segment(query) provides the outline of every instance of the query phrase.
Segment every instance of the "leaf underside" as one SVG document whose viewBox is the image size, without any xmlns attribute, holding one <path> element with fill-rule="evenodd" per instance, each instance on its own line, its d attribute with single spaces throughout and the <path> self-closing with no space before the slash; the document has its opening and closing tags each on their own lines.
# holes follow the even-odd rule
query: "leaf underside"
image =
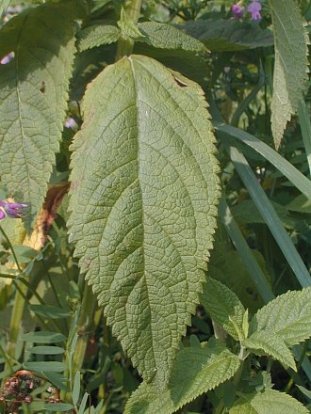
<svg viewBox="0 0 311 414">
<path fill-rule="evenodd" d="M 71 238 L 76 244 L 76 254 L 80 258 L 80 265 L 105 311 L 107 321 L 141 374 L 149 381 L 156 374 L 161 382 L 166 380 L 180 339 L 195 309 L 204 278 L 201 268 L 205 268 L 216 224 L 217 202 L 219 194 L 217 173 L 218 167 L 214 154 L 214 138 L 204 98 L 198 85 L 147 57 L 133 55 L 107 67 L 90 85 L 84 99 L 84 123 L 73 144 L 72 181 L 70 208 L 72 212 L 69 222 Z"/>
<path fill-rule="evenodd" d="M 305 89 L 305 82 L 307 77 L 308 63 L 308 37 L 300 11 L 299 7 L 295 0 L 289 0 L 285 2 L 278 0 L 269 0 L 272 17 L 275 42 L 275 56 L 273 86 L 273 95 L 271 105 L 272 114 L 271 121 L 275 146 L 278 148 L 281 142 L 286 125 L 293 114 L 297 111 L 299 102 Z"/>
<path fill-rule="evenodd" d="M 61 137 L 66 106 L 67 93 L 75 50 L 74 39 L 74 20 L 77 16 L 76 7 L 72 8 L 72 1 L 65 4 L 45 4 L 36 8 L 31 8 L 10 20 L 0 31 L 0 58 L 11 52 L 15 53 L 14 59 L 6 65 L 0 65 L 0 149 L 1 181 L 8 187 L 8 191 L 19 199 L 31 203 L 33 214 L 37 212 L 41 206 L 47 189 L 47 185 Z"/>
<path fill-rule="evenodd" d="M 142 383 L 137 390 L 133 393 L 126 406 L 125 410 L 125 414 L 152 414 L 156 413 L 167 414 L 173 413 L 199 396 L 208 391 L 213 389 L 233 376 L 240 366 L 240 361 L 238 357 L 218 343 L 205 347 L 197 347 L 183 348 L 177 355 L 167 389 L 163 392 L 159 393 L 158 388 L 153 384 Z"/>
</svg>

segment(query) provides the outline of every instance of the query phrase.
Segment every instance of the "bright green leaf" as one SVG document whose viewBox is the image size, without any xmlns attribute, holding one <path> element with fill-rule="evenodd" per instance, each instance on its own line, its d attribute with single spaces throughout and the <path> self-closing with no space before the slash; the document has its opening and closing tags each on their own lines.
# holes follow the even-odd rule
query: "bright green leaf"
<svg viewBox="0 0 311 414">
<path fill-rule="evenodd" d="M 296 365 L 293 357 L 290 351 L 281 337 L 272 332 L 261 330 L 262 331 L 257 331 L 244 341 L 244 346 L 251 350 L 257 355 L 259 350 L 259 355 L 265 354 L 271 356 L 280 362 L 287 367 L 289 367 L 296 371 Z"/>
<path fill-rule="evenodd" d="M 243 317 L 245 310 L 239 299 L 233 291 L 220 282 L 210 277 L 209 277 L 204 287 L 203 293 L 201 296 L 201 303 L 214 321 L 221 325 L 231 336 L 237 340 L 243 339 L 243 330 L 242 326 L 243 322 Z"/>
<path fill-rule="evenodd" d="M 257 312 L 252 321 L 252 331 L 258 331 L 265 330 L 282 338 L 288 346 L 293 346 L 311 337 L 311 286 L 300 291 L 290 291 L 277 297 Z"/>
<path fill-rule="evenodd" d="M 149 58 L 135 55 L 123 59 L 105 69 L 89 87 L 84 100 L 84 123 L 73 144 L 72 181 L 70 207 L 72 211 L 69 223 L 72 242 L 76 242 L 76 255 L 80 257 L 80 266 L 97 295 L 100 305 L 104 306 L 108 323 L 146 380 L 150 380 L 156 373 L 161 383 L 166 378 L 181 337 L 195 309 L 202 286 L 208 253 L 212 246 L 219 193 L 213 131 L 202 91 L 198 85 Z"/>
<path fill-rule="evenodd" d="M 233 376 L 240 366 L 240 361 L 238 357 L 218 343 L 212 341 L 205 347 L 197 347 L 183 348 L 177 355 L 172 371 L 168 386 L 163 392 L 159 392 L 158 388 L 153 384 L 142 383 L 139 387 L 132 395 L 125 409 L 125 414 L 153 414 L 158 413 L 165 414 L 169 414 L 173 413 L 202 394 L 216 387 Z"/>
<path fill-rule="evenodd" d="M 300 11 L 299 6 L 295 0 L 287 0 L 286 2 L 278 0 L 269 0 L 271 10 L 275 43 L 275 57 L 273 87 L 273 94 L 271 106 L 272 114 L 271 123 L 275 146 L 279 147 L 287 123 L 293 114 L 297 111 L 299 102 L 305 89 L 305 81 L 307 77 L 308 53 L 308 37 Z"/>
<path fill-rule="evenodd" d="M 263 393 L 260 392 L 253 395 L 247 396 L 245 395 L 230 409 L 229 414 L 301 414 L 308 414 L 310 411 L 299 402 L 290 396 L 284 393 L 271 389 L 266 389 Z"/>
<path fill-rule="evenodd" d="M 0 148 L 1 182 L 7 186 L 10 193 L 16 195 L 22 200 L 31 203 L 32 213 L 36 213 L 40 208 L 47 190 L 47 185 L 61 137 L 66 108 L 67 94 L 75 51 L 74 26 L 74 20 L 78 15 L 78 8 L 76 2 L 69 1 L 55 4 L 48 3 L 34 8 L 30 8 L 10 20 L 0 31 L 0 58 L 11 52 L 15 53 L 14 59 L 6 65 L 0 65 Z"/>
</svg>

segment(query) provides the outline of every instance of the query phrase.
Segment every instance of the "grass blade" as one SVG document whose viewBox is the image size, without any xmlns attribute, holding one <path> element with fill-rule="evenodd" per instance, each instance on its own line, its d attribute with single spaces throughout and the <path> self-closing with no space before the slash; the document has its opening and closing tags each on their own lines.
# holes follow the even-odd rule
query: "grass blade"
<svg viewBox="0 0 311 414">
<path fill-rule="evenodd" d="M 246 241 L 227 204 L 225 200 L 223 199 L 220 204 L 219 209 L 221 219 L 231 239 L 246 267 L 248 271 L 251 278 L 255 284 L 257 288 L 260 295 L 265 302 L 271 301 L 274 297 L 270 286 L 258 263 L 252 253 Z"/>
<path fill-rule="evenodd" d="M 311 128 L 310 115 L 307 107 L 304 100 L 302 98 L 299 103 L 298 110 L 298 114 L 301 131 L 304 144 L 308 163 L 310 174 L 311 176 Z"/>
<path fill-rule="evenodd" d="M 230 147 L 230 153 L 231 159 L 234 164 L 237 171 L 249 192 L 250 195 L 256 206 L 266 223 L 288 262 L 301 286 L 306 287 L 311 285 L 311 278 L 309 273 L 296 249 L 269 200 L 266 194 L 259 184 L 244 155 L 237 149 L 233 147 Z"/>
<path fill-rule="evenodd" d="M 311 181 L 306 177 L 290 163 L 269 146 L 252 135 L 239 129 L 223 123 L 214 123 L 215 130 L 221 133 L 220 138 L 224 134 L 239 140 L 253 149 L 267 160 L 295 185 L 308 199 L 311 199 Z"/>
</svg>

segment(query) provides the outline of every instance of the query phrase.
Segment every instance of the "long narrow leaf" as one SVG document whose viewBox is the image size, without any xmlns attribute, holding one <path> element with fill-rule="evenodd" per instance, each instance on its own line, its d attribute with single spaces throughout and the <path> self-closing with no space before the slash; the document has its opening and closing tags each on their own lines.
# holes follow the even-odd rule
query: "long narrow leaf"
<svg viewBox="0 0 311 414">
<path fill-rule="evenodd" d="M 311 277 L 289 236 L 285 230 L 279 218 L 264 191 L 259 184 L 244 155 L 237 149 L 233 147 L 230 147 L 230 153 L 231 159 L 235 166 L 237 171 L 249 192 L 250 195 L 266 223 L 288 262 L 301 286 L 306 287 L 311 285 Z"/>
<path fill-rule="evenodd" d="M 251 278 L 255 284 L 261 297 L 262 297 L 265 302 L 268 302 L 274 298 L 274 296 L 267 280 L 258 263 L 253 255 L 238 226 L 225 200 L 222 200 L 219 208 L 221 219 L 230 237 L 246 267 L 248 271 Z"/>
<path fill-rule="evenodd" d="M 242 142 L 250 147 L 260 154 L 276 168 L 304 194 L 305 194 L 308 199 L 311 199 L 311 181 L 306 177 L 291 164 L 274 150 L 266 144 L 258 139 L 254 136 L 246 132 L 239 129 L 223 123 L 216 123 L 214 126 L 216 130 L 220 132 L 220 138 L 222 138 L 223 134 L 228 135 Z"/>
<path fill-rule="evenodd" d="M 311 176 L 311 127 L 310 114 L 306 105 L 303 99 L 302 98 L 299 102 L 298 109 L 298 114 L 300 125 L 303 140 L 306 152 L 306 155 L 308 163 L 310 174 Z"/>
</svg>

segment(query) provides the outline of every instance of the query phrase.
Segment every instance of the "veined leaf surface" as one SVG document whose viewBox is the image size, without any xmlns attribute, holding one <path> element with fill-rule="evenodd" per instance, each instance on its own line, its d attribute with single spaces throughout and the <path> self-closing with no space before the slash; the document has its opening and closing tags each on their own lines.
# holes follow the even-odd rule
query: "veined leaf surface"
<svg viewBox="0 0 311 414">
<path fill-rule="evenodd" d="M 244 346 L 253 351 L 254 353 L 259 355 L 266 354 L 273 357 L 287 367 L 291 368 L 295 371 L 297 371 L 295 361 L 290 351 L 284 342 L 283 338 L 279 337 L 276 333 L 262 330 L 254 333 L 248 338 L 244 342 Z"/>
<path fill-rule="evenodd" d="M 282 413 L 291 414 L 306 414 L 310 411 L 305 407 L 298 401 L 289 395 L 279 391 L 271 389 L 267 389 L 263 392 L 259 392 L 255 394 L 249 396 L 243 395 L 243 397 L 230 409 L 229 414 L 284 414 Z"/>
<path fill-rule="evenodd" d="M 293 346 L 311 337 L 311 328 L 310 324 L 311 312 L 311 286 L 300 291 L 290 291 L 277 297 L 257 312 L 252 321 L 252 331 L 260 331 L 264 330 L 272 333 L 283 339 L 288 346 Z"/>
<path fill-rule="evenodd" d="M 42 204 L 61 136 L 65 114 L 68 87 L 75 50 L 74 39 L 74 19 L 78 16 L 77 5 L 68 0 L 66 3 L 46 4 L 36 8 L 31 8 L 12 19 L 0 30 L 0 58 L 14 51 L 14 59 L 6 65 L 0 65 L 0 150 L 1 180 L 8 188 L 9 192 L 24 201 L 31 203 L 32 213 L 36 213 Z"/>
<path fill-rule="evenodd" d="M 198 85 L 147 57 L 132 55 L 108 67 L 90 84 L 84 100 L 84 123 L 73 145 L 70 233 L 72 241 L 76 242 L 76 255 L 81 257 L 80 266 L 97 295 L 100 305 L 104 306 L 108 323 L 147 382 L 156 374 L 160 382 L 165 381 L 181 336 L 184 332 L 197 303 L 204 275 L 200 268 L 205 268 L 216 224 L 217 204 L 219 193 L 213 132 L 202 91 Z"/>
<path fill-rule="evenodd" d="M 172 371 L 168 386 L 161 394 L 156 385 L 143 382 L 132 395 L 125 408 L 125 414 L 153 414 L 157 413 L 166 414 L 170 414 L 174 413 L 179 409 L 204 393 L 215 388 L 222 383 L 229 379 L 236 373 L 240 366 L 240 361 L 238 357 L 225 348 L 223 344 L 217 343 L 212 340 L 205 346 L 183 348 L 177 355 Z"/>
<path fill-rule="evenodd" d="M 203 293 L 201 296 L 201 303 L 214 321 L 221 325 L 234 339 L 239 340 L 243 339 L 243 331 L 242 327 L 243 323 L 243 317 L 245 310 L 237 295 L 226 286 L 220 282 L 210 277 L 208 277 L 206 285 L 205 283 Z"/>
<path fill-rule="evenodd" d="M 272 126 L 272 131 L 276 147 L 279 146 L 287 123 L 292 115 L 297 111 L 299 102 L 305 89 L 305 82 L 307 77 L 308 53 L 308 37 L 300 11 L 299 6 L 295 0 L 269 0 L 272 14 L 273 27 L 275 43 L 275 56 L 272 103 L 271 102 L 272 116 L 271 120 Z"/>
</svg>

